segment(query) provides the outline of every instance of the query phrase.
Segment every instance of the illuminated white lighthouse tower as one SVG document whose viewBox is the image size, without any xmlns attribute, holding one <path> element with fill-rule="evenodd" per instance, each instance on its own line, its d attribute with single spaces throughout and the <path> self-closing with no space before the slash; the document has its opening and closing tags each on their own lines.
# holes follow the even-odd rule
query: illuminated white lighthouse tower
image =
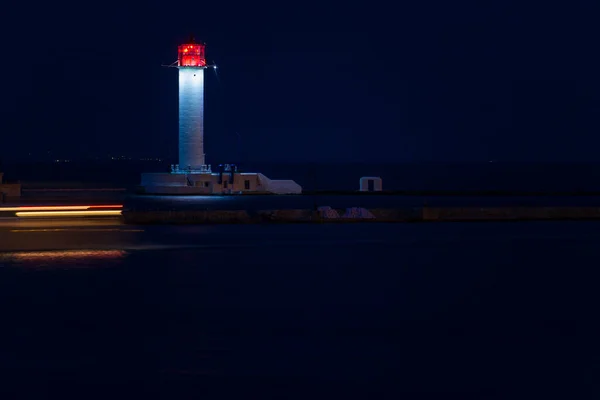
<svg viewBox="0 0 600 400">
<path fill-rule="evenodd" d="M 195 194 L 240 194 L 250 192 L 257 192 L 283 194 L 294 194 L 301 193 L 301 186 L 291 180 L 273 180 L 259 173 L 241 172 L 236 165 L 230 164 L 219 165 L 219 170 L 214 172 L 205 162 L 204 143 L 204 69 L 217 67 L 213 65 L 207 65 L 205 57 L 205 45 L 197 43 L 192 39 L 178 47 L 178 60 L 172 64 L 164 66 L 178 68 L 179 78 L 179 165 L 171 165 L 171 172 L 158 172 L 142 173 L 139 189 L 141 193 L 178 195 Z"/>
<path fill-rule="evenodd" d="M 179 169 L 186 171 L 202 171 L 206 170 L 203 138 L 204 134 L 204 69 L 207 68 L 205 56 L 205 44 L 196 44 L 192 37 L 188 43 L 179 46 L 178 51 L 177 67 L 179 71 Z"/>
</svg>

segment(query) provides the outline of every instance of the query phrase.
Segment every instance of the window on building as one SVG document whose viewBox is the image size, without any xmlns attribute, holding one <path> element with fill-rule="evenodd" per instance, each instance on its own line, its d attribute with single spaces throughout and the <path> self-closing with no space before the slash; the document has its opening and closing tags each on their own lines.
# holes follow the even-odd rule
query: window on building
<svg viewBox="0 0 600 400">
<path fill-rule="evenodd" d="M 250 180 L 245 180 L 244 182 L 244 186 L 245 190 L 250 190 Z"/>
<path fill-rule="evenodd" d="M 207 181 L 205 182 L 204 183 L 204 187 L 209 187 L 209 182 Z"/>
<path fill-rule="evenodd" d="M 223 181 L 223 188 L 226 188 L 224 189 L 228 188 L 228 181 L 224 180 L 226 181 Z"/>
</svg>

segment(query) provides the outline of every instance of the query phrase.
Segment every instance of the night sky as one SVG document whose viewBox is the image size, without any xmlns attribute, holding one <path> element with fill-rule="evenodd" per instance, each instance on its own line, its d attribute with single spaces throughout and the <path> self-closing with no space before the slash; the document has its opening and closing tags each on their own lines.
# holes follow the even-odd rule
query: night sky
<svg viewBox="0 0 600 400">
<path fill-rule="evenodd" d="M 600 139 L 600 97 L 597 8 L 592 2 L 543 2 L 478 1 L 344 2 L 279 2 L 265 5 L 255 2 L 186 1 L 133 3 L 110 1 L 102 2 L 14 2 L 3 9 L 2 88 L 0 158 L 28 160 L 42 157 L 79 158 L 113 155 L 177 159 L 177 70 L 160 67 L 176 60 L 178 46 L 191 34 L 207 44 L 207 60 L 218 64 L 219 80 L 210 69 L 206 71 L 205 143 L 209 163 L 235 156 L 239 136 L 246 159 L 253 161 L 293 162 L 532 161 L 596 161 Z"/>
</svg>

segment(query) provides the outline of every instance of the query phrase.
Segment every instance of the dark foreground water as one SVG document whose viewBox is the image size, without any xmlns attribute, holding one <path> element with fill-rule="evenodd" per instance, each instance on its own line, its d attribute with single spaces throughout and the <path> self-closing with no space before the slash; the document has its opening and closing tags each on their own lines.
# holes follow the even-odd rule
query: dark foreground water
<svg viewBox="0 0 600 400">
<path fill-rule="evenodd" d="M 592 398 L 600 395 L 600 365 L 598 313 L 599 306 L 600 224 L 593 222 L 243 226 L 192 227 L 151 227 L 127 233 L 126 239 L 96 245 L 102 232 L 81 230 L 54 232 L 68 248 L 70 237 L 89 238 L 77 242 L 78 249 L 49 252 L 5 252 L 0 258 L 0 308 L 3 317 L 0 332 L 0 369 L 3 397 L 36 393 L 43 397 L 76 390 L 82 398 L 124 396 L 178 398 L 184 393 L 190 398 L 431 398 Z M 30 244 L 45 232 L 6 231 L 2 235 L 19 235 Z"/>
</svg>

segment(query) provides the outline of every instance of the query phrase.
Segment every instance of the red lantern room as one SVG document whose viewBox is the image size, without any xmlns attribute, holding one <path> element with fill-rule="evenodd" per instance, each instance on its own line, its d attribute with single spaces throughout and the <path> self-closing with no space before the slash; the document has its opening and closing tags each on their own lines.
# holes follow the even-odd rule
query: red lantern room
<svg viewBox="0 0 600 400">
<path fill-rule="evenodd" d="M 201 44 L 192 43 L 187 44 L 183 44 L 178 47 L 178 65 L 181 67 L 206 67 L 205 52 L 205 46 Z"/>
</svg>

